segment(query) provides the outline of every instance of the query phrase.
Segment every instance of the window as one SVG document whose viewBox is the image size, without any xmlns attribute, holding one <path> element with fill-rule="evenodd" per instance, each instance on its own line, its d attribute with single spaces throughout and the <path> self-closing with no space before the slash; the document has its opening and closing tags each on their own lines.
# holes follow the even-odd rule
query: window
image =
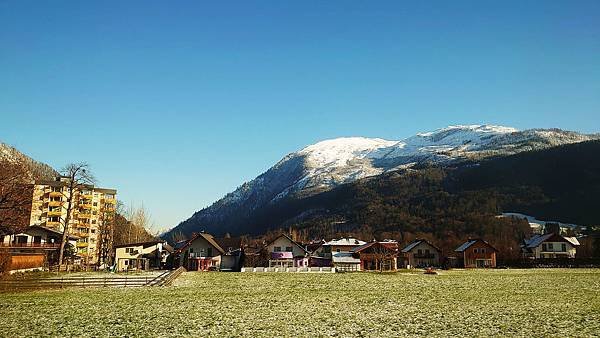
<svg viewBox="0 0 600 338">
<path fill-rule="evenodd" d="M 547 245 L 548 251 L 553 251 L 553 243 L 548 243 Z"/>
<path fill-rule="evenodd" d="M 337 251 L 335 252 L 338 252 L 339 254 L 340 250 L 339 248 L 335 250 Z"/>
<path fill-rule="evenodd" d="M 290 246 L 291 247 L 286 247 L 286 252 L 291 252 L 292 251 L 292 247 Z"/>
<path fill-rule="evenodd" d="M 97 206 L 98 204 L 99 203 L 95 202 L 94 201 L 93 206 Z"/>
<path fill-rule="evenodd" d="M 474 248 L 473 251 L 475 254 L 478 253 L 478 249 L 476 248 Z"/>
<path fill-rule="evenodd" d="M 566 243 L 562 243 L 561 246 L 561 250 L 562 252 L 566 252 L 567 251 L 566 248 Z"/>
<path fill-rule="evenodd" d="M 543 243 L 542 246 L 542 251 L 547 251 L 547 247 L 545 243 Z"/>
<path fill-rule="evenodd" d="M 478 251 L 480 251 L 480 253 L 485 254 L 485 248 L 482 248 Z"/>
<path fill-rule="evenodd" d="M 97 231 L 95 229 L 91 229 L 91 233 L 93 234 Z"/>
<path fill-rule="evenodd" d="M 210 247 L 208 248 L 207 249 L 207 255 L 208 257 L 212 257 L 212 248 Z"/>
<path fill-rule="evenodd" d="M 191 247 L 189 250 L 189 253 L 193 253 L 194 251 L 193 247 L 192 249 Z"/>
<path fill-rule="evenodd" d="M 274 252 L 281 252 L 281 247 L 277 246 L 274 247 Z"/>
<path fill-rule="evenodd" d="M 428 255 L 430 254 L 430 250 L 429 249 L 425 249 L 425 254 Z"/>
<path fill-rule="evenodd" d="M 421 255 L 422 253 L 422 249 L 418 249 L 417 252 L 418 255 Z"/>
<path fill-rule="evenodd" d="M 133 248 L 126 248 L 125 251 L 127 253 L 132 253 L 133 252 Z"/>
<path fill-rule="evenodd" d="M 124 263 L 125 266 L 129 265 L 128 264 L 128 260 L 125 260 Z"/>
</svg>

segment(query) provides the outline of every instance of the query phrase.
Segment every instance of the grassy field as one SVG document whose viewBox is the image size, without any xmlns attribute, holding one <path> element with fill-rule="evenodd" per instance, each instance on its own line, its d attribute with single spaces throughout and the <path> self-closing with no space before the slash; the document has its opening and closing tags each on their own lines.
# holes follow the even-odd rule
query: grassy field
<svg viewBox="0 0 600 338">
<path fill-rule="evenodd" d="M 440 336 L 600 336 L 600 269 L 583 269 L 571 270 L 549 269 L 540 270 L 442 271 L 439 276 L 415 273 L 378 274 L 374 273 L 335 274 L 219 273 L 186 273 L 177 280 L 175 286 L 166 288 L 98 289 L 55 290 L 0 294 L 0 336 L 12 337 L 19 336 L 203 336 L 343 336 L 398 336 L 417 335 Z"/>
</svg>

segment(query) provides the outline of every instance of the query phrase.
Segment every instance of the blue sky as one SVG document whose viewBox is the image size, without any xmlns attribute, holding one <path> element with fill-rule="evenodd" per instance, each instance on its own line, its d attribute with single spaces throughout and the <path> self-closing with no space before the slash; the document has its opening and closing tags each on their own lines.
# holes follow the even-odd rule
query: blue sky
<svg viewBox="0 0 600 338">
<path fill-rule="evenodd" d="M 600 1 L 444 1 L 438 2 L 266 1 L 214 2 L 188 1 L 102 1 L 0 1 L 0 140 L 58 169 L 69 162 L 89 161 L 102 186 L 118 188 L 120 197 L 125 203 L 144 204 L 159 227 L 171 227 L 269 167 L 287 153 L 323 139 L 345 136 L 362 136 L 395 139 L 453 124 L 494 123 L 518 128 L 555 127 L 584 132 L 600 132 Z"/>
</svg>

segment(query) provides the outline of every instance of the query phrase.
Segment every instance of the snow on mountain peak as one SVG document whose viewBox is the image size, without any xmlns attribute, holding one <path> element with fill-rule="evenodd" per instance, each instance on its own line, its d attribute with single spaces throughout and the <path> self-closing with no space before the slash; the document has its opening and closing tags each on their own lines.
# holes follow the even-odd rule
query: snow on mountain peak
<svg viewBox="0 0 600 338">
<path fill-rule="evenodd" d="M 387 140 L 378 138 L 350 137 L 332 139 L 319 142 L 287 155 L 275 165 L 252 181 L 246 183 L 194 217 L 216 217 L 223 210 L 242 210 L 247 213 L 267 203 L 272 203 L 291 195 L 308 196 L 331 189 L 338 185 L 404 168 L 409 168 L 415 164 L 425 164 L 448 165 L 466 160 L 477 161 L 494 156 L 506 156 L 525 151 L 539 150 L 559 145 L 599 139 L 600 135 L 587 135 L 555 129 L 532 129 L 520 131 L 514 128 L 492 125 L 455 125 L 429 132 L 420 133 L 399 141 Z"/>
<path fill-rule="evenodd" d="M 325 166 L 342 166 L 347 164 L 349 160 L 364 158 L 371 152 L 375 150 L 392 146 L 398 141 L 390 141 L 378 138 L 350 137 L 344 137 L 322 141 L 304 148 L 297 154 L 307 156 L 307 160 L 311 165 L 316 167 Z"/>
</svg>

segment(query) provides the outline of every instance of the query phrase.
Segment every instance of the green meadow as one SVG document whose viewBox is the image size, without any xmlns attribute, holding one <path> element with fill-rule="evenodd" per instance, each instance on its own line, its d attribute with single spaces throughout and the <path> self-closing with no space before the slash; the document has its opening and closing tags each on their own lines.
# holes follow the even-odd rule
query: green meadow
<svg viewBox="0 0 600 338">
<path fill-rule="evenodd" d="M 462 270 L 442 271 L 437 275 L 426 275 L 421 272 L 320 274 L 316 273 L 185 273 L 170 287 L 71 289 L 0 293 L 0 336 L 8 337 L 51 336 L 107 336 L 148 337 L 169 336 L 222 337 L 241 336 L 251 337 L 268 336 L 293 337 L 335 336 L 346 337 L 373 336 L 387 337 L 400 336 L 557 336 L 596 336 L 600 334 L 600 269 L 539 269 L 535 270 Z"/>
</svg>

